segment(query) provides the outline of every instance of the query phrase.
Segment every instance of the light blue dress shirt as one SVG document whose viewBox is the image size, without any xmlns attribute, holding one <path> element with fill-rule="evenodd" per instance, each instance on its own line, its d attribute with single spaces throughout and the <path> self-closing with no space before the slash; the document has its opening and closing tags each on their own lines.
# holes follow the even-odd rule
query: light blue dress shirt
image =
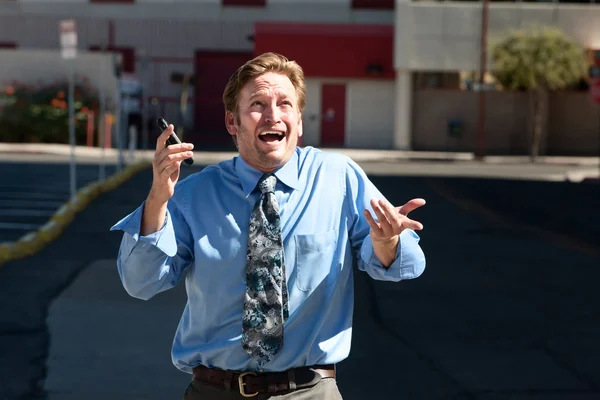
<svg viewBox="0 0 600 400">
<path fill-rule="evenodd" d="M 258 366 L 243 349 L 241 343 L 247 237 L 250 214 L 259 196 L 255 186 L 263 173 L 250 166 L 238 156 L 193 174 L 177 183 L 174 196 L 169 200 L 166 222 L 160 231 L 146 236 L 139 236 L 144 203 L 110 229 L 124 231 L 117 261 L 119 275 L 126 291 L 133 297 L 147 299 L 174 286 L 184 277 L 188 300 L 173 340 L 172 359 L 175 366 L 188 374 L 197 365 L 240 371 L 258 371 Z M 279 371 L 306 365 L 337 363 L 348 357 L 351 341 L 353 305 L 353 260 L 357 261 L 358 268 L 377 280 L 396 281 L 417 278 L 425 269 L 425 257 L 419 245 L 419 236 L 412 230 L 402 231 L 395 261 L 389 268 L 384 268 L 375 255 L 369 234 L 370 228 L 363 214 L 365 208 L 371 211 L 370 200 L 384 198 L 357 164 L 346 156 L 306 147 L 297 149 L 288 163 L 275 172 L 277 178 L 276 197 L 280 207 L 287 284 L 289 293 L 289 318 L 284 325 L 284 346 L 274 359 L 261 369 L 265 371 Z"/>
</svg>

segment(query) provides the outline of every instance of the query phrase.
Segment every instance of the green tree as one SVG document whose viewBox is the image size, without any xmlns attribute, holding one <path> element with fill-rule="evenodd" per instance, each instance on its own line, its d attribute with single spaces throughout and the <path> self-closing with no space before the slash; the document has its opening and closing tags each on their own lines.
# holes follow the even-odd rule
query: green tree
<svg viewBox="0 0 600 400">
<path fill-rule="evenodd" d="M 533 132 L 528 132 L 531 138 L 530 145 L 530 160 L 535 161 L 538 156 L 542 133 L 543 111 L 549 92 L 564 89 L 579 82 L 583 76 L 585 68 L 585 60 L 583 48 L 576 42 L 559 29 L 548 27 L 533 27 L 524 29 L 512 31 L 492 46 L 492 73 L 496 79 L 505 89 L 530 91 L 533 96 L 533 107 L 534 117 Z"/>
</svg>

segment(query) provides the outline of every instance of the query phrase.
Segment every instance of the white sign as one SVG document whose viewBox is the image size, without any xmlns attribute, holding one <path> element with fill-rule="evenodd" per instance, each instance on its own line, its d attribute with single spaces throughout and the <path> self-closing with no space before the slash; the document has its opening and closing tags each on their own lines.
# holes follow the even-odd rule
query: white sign
<svg viewBox="0 0 600 400">
<path fill-rule="evenodd" d="M 71 20 L 60 20 L 60 36 L 61 54 L 63 59 L 72 59 L 76 58 L 77 54 L 77 31 L 76 24 L 75 20 L 69 19 Z"/>
</svg>

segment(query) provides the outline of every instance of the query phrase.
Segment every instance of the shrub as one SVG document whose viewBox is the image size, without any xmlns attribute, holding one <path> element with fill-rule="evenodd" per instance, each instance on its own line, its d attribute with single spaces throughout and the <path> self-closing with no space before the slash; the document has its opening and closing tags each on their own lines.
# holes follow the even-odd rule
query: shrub
<svg viewBox="0 0 600 400">
<path fill-rule="evenodd" d="M 68 80 L 60 80 L 48 84 L 39 82 L 35 85 L 27 84 L 16 81 L 5 84 L 4 90 L 0 90 L 0 141 L 5 142 L 63 143 L 69 144 L 68 106 Z M 74 96 L 75 136 L 77 145 L 85 144 L 86 138 L 88 111 L 94 111 L 95 125 L 97 127 L 97 120 L 99 104 L 98 97 L 86 78 L 81 79 L 75 79 Z"/>
</svg>

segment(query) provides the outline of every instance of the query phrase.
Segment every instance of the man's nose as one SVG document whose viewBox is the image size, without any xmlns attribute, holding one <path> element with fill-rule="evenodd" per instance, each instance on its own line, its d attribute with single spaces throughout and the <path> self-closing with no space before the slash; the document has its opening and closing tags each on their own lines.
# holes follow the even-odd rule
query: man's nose
<svg viewBox="0 0 600 400">
<path fill-rule="evenodd" d="M 279 122 L 280 122 L 280 114 L 279 110 L 277 106 L 273 104 L 269 105 L 265 108 L 265 121 L 268 123 L 275 124 Z"/>
</svg>

